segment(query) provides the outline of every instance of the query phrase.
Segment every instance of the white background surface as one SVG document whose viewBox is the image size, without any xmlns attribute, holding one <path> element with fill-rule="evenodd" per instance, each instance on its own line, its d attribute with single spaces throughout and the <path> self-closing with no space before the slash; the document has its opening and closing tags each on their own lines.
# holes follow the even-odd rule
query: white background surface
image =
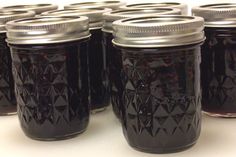
<svg viewBox="0 0 236 157">
<path fill-rule="evenodd" d="M 183 152 L 164 155 L 156 155 L 139 152 L 129 147 L 122 133 L 120 124 L 113 114 L 110 108 L 107 111 L 91 116 L 90 124 L 86 132 L 74 138 L 62 141 L 48 142 L 35 141 L 26 137 L 20 128 L 17 116 L 0 117 L 0 157 L 75 157 L 150 157 L 154 156 L 159 157 L 236 157 L 236 119 L 213 118 L 205 116 L 203 118 L 202 132 L 198 142 L 194 147 Z M 61 8 L 65 4 L 80 2 L 79 0 L 62 0 L 58 2 L 60 0 L 42 0 L 38 1 L 32 0 L 0 0 L 0 6 L 20 4 L 41 3 L 52 3 L 59 4 Z M 236 2 L 236 0 L 187 0 L 180 0 L 177 2 L 182 2 L 187 3 L 191 6 L 202 4 L 218 2 Z M 147 2 L 156 2 L 156 0 L 127 0 L 128 3 Z"/>
</svg>

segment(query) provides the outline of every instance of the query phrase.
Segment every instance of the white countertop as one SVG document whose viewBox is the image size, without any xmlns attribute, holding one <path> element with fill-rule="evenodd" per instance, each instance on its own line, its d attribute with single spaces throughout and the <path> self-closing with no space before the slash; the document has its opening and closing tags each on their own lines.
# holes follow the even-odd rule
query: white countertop
<svg viewBox="0 0 236 157">
<path fill-rule="evenodd" d="M 127 143 L 123 135 L 120 123 L 113 114 L 111 107 L 107 110 L 91 116 L 90 123 L 87 131 L 74 138 L 66 140 L 51 142 L 45 142 L 32 140 L 25 136 L 20 127 L 17 116 L 10 116 L 0 117 L 0 157 L 73 157 L 147 157 L 151 156 L 166 157 L 236 157 L 236 119 L 214 118 L 206 116 L 203 116 L 203 123 L 201 136 L 195 146 L 183 152 L 164 155 L 151 154 L 139 152 L 130 147 Z"/>
</svg>

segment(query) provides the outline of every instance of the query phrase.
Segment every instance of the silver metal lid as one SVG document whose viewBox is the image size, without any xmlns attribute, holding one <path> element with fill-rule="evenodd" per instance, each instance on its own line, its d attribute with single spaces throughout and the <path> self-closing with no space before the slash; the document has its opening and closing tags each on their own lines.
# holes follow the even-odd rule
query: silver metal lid
<svg viewBox="0 0 236 157">
<path fill-rule="evenodd" d="M 92 8 L 96 7 L 95 8 L 99 7 L 104 8 L 109 8 L 113 10 L 117 10 L 118 9 L 122 6 L 125 6 L 126 3 L 125 2 L 117 1 L 102 1 L 98 2 L 88 2 L 74 3 L 63 7 L 66 9 L 77 9 L 88 8 Z"/>
<path fill-rule="evenodd" d="M 236 27 L 236 3 L 220 3 L 218 4 L 214 4 L 204 5 L 192 8 L 192 13 L 196 16 L 200 16 L 204 18 L 205 20 L 205 26 L 208 27 Z"/>
<path fill-rule="evenodd" d="M 13 20 L 25 18 L 29 17 L 33 17 L 35 14 L 34 12 L 30 11 L 14 11 L 0 10 L 0 33 L 2 33 L 6 32 L 6 28 L 5 27 L 6 23 Z"/>
<path fill-rule="evenodd" d="M 120 7 L 120 9 L 127 9 L 136 8 L 149 9 L 155 7 L 161 8 L 159 7 L 168 8 L 174 8 L 179 9 L 181 10 L 181 14 L 184 15 L 188 15 L 188 9 L 187 4 L 175 2 L 161 2 L 159 3 L 142 3 L 132 4 L 125 6 Z"/>
<path fill-rule="evenodd" d="M 114 37 L 113 42 L 116 45 L 124 47 L 147 48 L 162 47 L 166 47 L 179 46 L 193 44 L 202 42 L 205 38 L 203 28 L 204 30 L 204 22 L 203 18 L 199 17 L 190 16 L 172 15 L 163 15 L 159 16 L 154 16 L 134 18 L 124 19 L 113 22 L 113 33 Z"/>
<path fill-rule="evenodd" d="M 9 10 L 14 10 L 29 11 L 33 11 L 37 14 L 39 14 L 46 11 L 55 10 L 59 7 L 58 6 L 53 4 L 30 4 L 26 5 L 21 5 L 7 6 L 0 9 Z"/>
<path fill-rule="evenodd" d="M 126 18 L 130 18 L 144 16 L 161 15 L 180 15 L 181 13 L 179 9 L 167 8 L 153 8 L 149 9 L 124 9 L 110 12 L 106 13 L 103 16 L 104 22 L 103 29 L 101 29 L 105 32 L 111 33 L 113 32 L 112 25 L 112 24 L 114 21 Z"/>
<path fill-rule="evenodd" d="M 88 38 L 90 35 L 88 27 L 88 23 L 89 21 L 87 17 L 83 16 L 79 17 L 37 17 L 18 20 L 9 22 L 6 26 L 7 30 L 7 41 L 12 44 L 44 44 L 59 43 L 78 40 L 86 38 Z"/>
<path fill-rule="evenodd" d="M 103 14 L 112 10 L 108 8 L 89 8 L 87 9 L 72 9 L 58 10 L 46 12 L 42 13 L 41 16 L 57 17 L 70 16 L 77 16 L 75 17 L 82 16 L 87 16 L 89 19 L 89 28 L 92 29 L 98 29 L 102 28 L 103 24 Z"/>
</svg>

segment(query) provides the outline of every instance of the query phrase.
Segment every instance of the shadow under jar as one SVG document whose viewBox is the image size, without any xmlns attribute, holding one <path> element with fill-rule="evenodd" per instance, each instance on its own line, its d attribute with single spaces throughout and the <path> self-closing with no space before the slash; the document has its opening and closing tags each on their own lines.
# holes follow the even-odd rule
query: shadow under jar
<svg viewBox="0 0 236 157">
<path fill-rule="evenodd" d="M 18 5 L 6 6 L 0 9 L 4 10 L 8 10 L 15 11 L 13 10 L 24 11 L 32 11 L 36 13 L 38 15 L 42 13 L 43 12 L 49 11 L 52 10 L 57 10 L 58 6 L 53 4 L 31 4 L 27 5 Z"/>
<path fill-rule="evenodd" d="M 158 3 L 142 3 L 130 4 L 125 6 L 121 6 L 120 9 L 144 9 L 161 8 L 169 8 L 178 9 L 180 10 L 182 15 L 188 15 L 188 8 L 187 4 L 175 2 L 162 2 Z"/>
<path fill-rule="evenodd" d="M 235 17 L 236 13 L 236 4 L 225 3 L 223 4 L 206 5 L 202 6 L 193 8 L 193 14 L 203 17 L 205 20 L 205 28 L 206 40 L 202 48 L 202 52 L 201 75 L 202 97 L 202 105 L 203 111 L 207 114 L 211 116 L 224 117 L 236 117 L 236 21 Z"/>
<path fill-rule="evenodd" d="M 30 17 L 34 16 L 35 12 L 21 11 L 6 11 L 0 10 L 0 24 L 1 22 L 0 29 L 0 116 L 5 115 L 9 115 L 16 114 L 16 101 L 14 89 L 14 82 L 12 72 L 12 61 L 9 47 L 8 46 L 6 41 L 6 33 L 5 24 L 9 21 L 18 19 L 23 18 Z"/>
<path fill-rule="evenodd" d="M 18 111 L 18 115 L 22 129 L 27 136 L 34 139 L 43 140 L 58 140 L 72 137 L 84 131 L 89 123 L 88 79 L 87 54 L 88 44 L 88 40 L 90 35 L 88 27 L 88 17 L 69 17 L 53 18 L 45 17 L 31 18 L 14 21 L 7 24 L 7 41 L 11 49 L 13 65 L 13 74 L 15 82 L 15 88 L 17 100 Z"/>
<path fill-rule="evenodd" d="M 201 111 L 200 74 L 200 46 L 205 37 L 203 31 L 203 19 L 200 17 L 170 15 L 166 16 L 152 16 L 120 20 L 113 22 L 114 34 L 113 42 L 117 48 L 121 50 L 122 62 L 122 80 L 124 87 L 121 111 L 121 120 L 124 134 L 129 144 L 136 149 L 142 151 L 152 153 L 170 153 L 184 150 L 195 144 L 199 136 L 201 127 Z"/>
<path fill-rule="evenodd" d="M 120 50 L 116 49 L 115 48 L 112 43 L 113 36 L 112 33 L 113 31 L 112 26 L 112 22 L 113 22 L 120 19 L 128 18 L 140 16 L 161 15 L 180 15 L 180 10 L 178 9 L 164 8 L 154 8 L 150 9 L 124 9 L 116 11 L 108 12 L 103 15 L 104 21 L 103 30 L 102 28 L 103 34 L 103 46 L 104 50 L 103 50 L 106 57 L 107 69 L 108 73 L 111 99 L 113 110 L 115 114 L 119 119 L 120 115 L 120 109 L 122 96 L 122 92 L 124 88 L 121 77 L 122 62 Z"/>
</svg>

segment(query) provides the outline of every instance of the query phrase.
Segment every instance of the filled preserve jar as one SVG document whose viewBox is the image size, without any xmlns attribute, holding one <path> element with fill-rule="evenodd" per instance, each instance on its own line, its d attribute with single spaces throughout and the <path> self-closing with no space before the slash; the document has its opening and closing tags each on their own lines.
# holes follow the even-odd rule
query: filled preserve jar
<svg viewBox="0 0 236 157">
<path fill-rule="evenodd" d="M 131 4 L 124 6 L 120 7 L 120 9 L 133 9 L 131 8 L 135 9 L 139 8 L 144 9 L 149 9 L 158 7 L 159 8 L 173 8 L 178 9 L 180 10 L 182 15 L 188 15 L 188 9 L 187 4 L 175 2 L 161 2 L 157 3 L 141 3 Z"/>
<path fill-rule="evenodd" d="M 33 11 L 37 14 L 42 14 L 40 13 L 52 10 L 56 10 L 58 7 L 57 5 L 51 4 L 30 4 L 26 5 L 19 5 L 7 6 L 0 9 L 7 10 L 13 10 L 28 11 Z"/>
<path fill-rule="evenodd" d="M 87 16 L 89 19 L 89 27 L 91 35 L 91 37 L 89 43 L 89 49 L 88 53 L 89 61 L 88 59 L 89 69 L 89 80 L 90 85 L 89 87 L 90 91 L 90 95 L 91 111 L 94 113 L 100 111 L 102 111 L 109 105 L 110 101 L 110 97 L 108 81 L 108 77 L 106 67 L 106 62 L 102 47 L 102 33 L 101 29 L 103 25 L 103 14 L 107 12 L 111 11 L 111 9 L 97 8 L 89 8 L 87 9 L 79 9 L 71 10 L 69 9 L 61 10 L 46 12 L 41 15 L 46 16 L 52 16 L 56 17 L 65 16 L 82 16 L 80 15 Z"/>
<path fill-rule="evenodd" d="M 202 48 L 202 52 L 201 75 L 202 99 L 202 107 L 203 111 L 209 115 L 213 116 L 226 117 L 236 117 L 236 17 L 236 4 L 222 3 L 224 4 L 218 4 L 206 5 L 198 7 L 193 8 L 192 12 L 195 15 L 203 17 L 205 20 L 205 28 L 206 40 Z"/>
<path fill-rule="evenodd" d="M 34 16 L 35 14 L 34 12 L 22 11 L 6 11 L 0 10 L 0 116 L 3 115 L 9 115 L 16 114 L 16 100 L 14 90 L 14 82 L 12 72 L 12 61 L 9 47 L 8 46 L 6 41 L 6 30 L 5 26 L 8 21 Z"/>
<path fill-rule="evenodd" d="M 112 44 L 113 35 L 112 34 L 113 31 L 112 26 L 112 22 L 113 22 L 120 19 L 128 18 L 132 17 L 154 15 L 154 14 L 159 15 L 166 15 L 170 14 L 175 15 L 179 15 L 181 10 L 177 9 L 165 8 L 153 8 L 151 9 L 124 9 L 110 12 L 106 13 L 103 15 L 104 23 L 102 31 L 103 31 L 103 45 L 105 56 L 106 56 L 107 68 L 109 78 L 109 82 L 112 107 L 115 114 L 119 119 L 120 115 L 120 109 L 122 97 L 122 92 L 124 87 L 122 82 L 121 75 L 122 63 L 121 54 Z"/>
<path fill-rule="evenodd" d="M 124 84 L 123 95 L 121 110 L 121 121 L 124 134 L 129 144 L 134 148 L 141 151 L 153 153 L 167 153 L 180 151 L 188 148 L 195 144 L 199 136 L 201 127 L 201 102 L 200 79 L 200 47 L 205 38 L 203 30 L 203 18 L 199 17 L 172 15 L 164 15 L 160 16 L 151 16 L 118 20 L 113 23 L 114 37 L 113 42 L 117 48 L 121 51 L 122 63 L 122 73 L 121 77 Z"/>
<path fill-rule="evenodd" d="M 15 82 L 15 90 L 17 102 L 18 115 L 22 129 L 27 136 L 33 139 L 44 140 L 57 140 L 72 137 L 84 131 L 89 123 L 88 79 L 87 54 L 88 44 L 88 40 L 90 35 L 88 27 L 88 17 L 65 17 L 57 18 L 41 17 L 18 20 L 7 23 L 7 41 L 10 47 L 13 65 L 13 74 Z"/>
<path fill-rule="evenodd" d="M 70 4 L 66 6 L 63 7 L 66 9 L 76 9 L 91 8 L 98 8 L 96 7 L 105 8 L 109 8 L 113 10 L 118 10 L 120 7 L 125 6 L 126 3 L 124 2 L 113 0 L 115 1 L 111 0 L 113 1 L 101 1 L 97 2 L 93 1 L 89 2 L 83 2 Z"/>
</svg>

